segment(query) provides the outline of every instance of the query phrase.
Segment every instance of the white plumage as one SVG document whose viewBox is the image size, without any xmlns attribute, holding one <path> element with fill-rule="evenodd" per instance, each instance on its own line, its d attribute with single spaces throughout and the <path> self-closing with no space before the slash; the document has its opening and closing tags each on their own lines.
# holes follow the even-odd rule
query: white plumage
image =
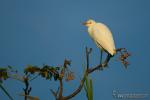
<svg viewBox="0 0 150 100">
<path fill-rule="evenodd" d="M 112 56 L 116 53 L 115 46 L 112 34 L 108 27 L 102 23 L 98 23 L 93 20 L 89 19 L 91 20 L 89 20 L 83 24 L 88 27 L 88 32 L 92 39 L 93 39 L 97 46 L 98 47 L 102 50 L 103 50 L 112 55 Z"/>
</svg>

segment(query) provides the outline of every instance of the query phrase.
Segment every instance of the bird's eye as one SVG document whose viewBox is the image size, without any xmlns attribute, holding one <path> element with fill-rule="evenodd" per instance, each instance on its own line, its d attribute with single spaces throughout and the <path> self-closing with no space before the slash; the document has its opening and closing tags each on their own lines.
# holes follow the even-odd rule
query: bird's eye
<svg viewBox="0 0 150 100">
<path fill-rule="evenodd" d="M 91 20 L 89 23 L 88 21 L 88 24 L 92 24 Z"/>
</svg>

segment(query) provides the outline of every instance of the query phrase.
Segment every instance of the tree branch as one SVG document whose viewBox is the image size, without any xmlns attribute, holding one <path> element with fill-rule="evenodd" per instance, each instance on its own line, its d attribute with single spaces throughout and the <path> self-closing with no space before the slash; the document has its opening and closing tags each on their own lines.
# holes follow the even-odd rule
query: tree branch
<svg viewBox="0 0 150 100">
<path fill-rule="evenodd" d="M 52 94 L 53 94 L 56 99 L 57 97 L 57 93 L 51 89 L 50 90 Z"/>
<path fill-rule="evenodd" d="M 24 81 L 26 88 L 23 88 L 24 92 L 25 95 L 24 100 L 27 100 L 27 96 L 30 94 L 31 90 L 32 89 L 29 85 L 28 77 L 24 77 Z"/>
<path fill-rule="evenodd" d="M 102 67 L 106 67 L 110 59 L 110 56 L 108 55 L 105 61 L 103 61 L 105 62 L 101 64 L 86 70 L 86 72 L 85 72 L 80 84 L 76 90 L 74 92 L 67 96 L 63 98 L 63 100 L 67 100 L 72 98 L 78 94 L 82 89 L 85 81 L 86 76 L 91 73 L 95 71 L 96 70 L 98 70 Z"/>
<path fill-rule="evenodd" d="M 62 97 L 63 90 L 63 86 L 62 79 L 59 80 L 60 87 L 58 88 L 60 88 L 59 93 L 59 95 L 58 100 L 61 100 L 63 96 Z"/>
<path fill-rule="evenodd" d="M 56 100 L 68 100 L 76 96 L 82 89 L 84 85 L 84 83 L 86 79 L 87 76 L 93 72 L 102 68 L 102 69 L 107 67 L 107 66 L 109 62 L 111 57 L 112 57 L 109 53 L 107 56 L 104 62 L 103 63 L 96 66 L 92 67 L 89 68 L 89 54 L 91 53 L 92 49 L 90 48 L 89 52 L 87 46 L 86 48 L 86 54 L 87 68 L 80 83 L 80 84 L 77 89 L 72 92 L 72 93 L 67 96 L 62 96 L 63 89 L 62 78 L 60 81 L 60 85 L 59 98 Z M 121 55 L 120 56 L 121 58 L 122 56 L 121 61 L 125 61 L 128 56 L 130 56 L 130 55 L 126 50 L 125 48 L 120 48 L 116 50 L 116 52 L 120 52 Z M 122 51 L 123 50 L 125 51 Z"/>
<path fill-rule="evenodd" d="M 79 86 L 78 87 L 74 92 L 69 95 L 65 97 L 63 97 L 63 100 L 67 100 L 73 98 L 75 96 L 82 90 L 86 77 L 88 74 L 89 73 L 85 72 L 83 77 L 81 81 Z"/>
<path fill-rule="evenodd" d="M 87 46 L 86 49 L 86 59 L 87 65 L 87 69 L 89 69 L 89 54 Z"/>
<path fill-rule="evenodd" d="M 110 59 L 110 55 L 108 54 L 106 59 L 105 59 L 104 63 L 98 65 L 94 67 L 92 67 L 88 70 L 88 74 L 89 74 L 95 71 L 95 70 L 99 70 L 101 68 L 105 68 L 108 64 Z"/>
</svg>

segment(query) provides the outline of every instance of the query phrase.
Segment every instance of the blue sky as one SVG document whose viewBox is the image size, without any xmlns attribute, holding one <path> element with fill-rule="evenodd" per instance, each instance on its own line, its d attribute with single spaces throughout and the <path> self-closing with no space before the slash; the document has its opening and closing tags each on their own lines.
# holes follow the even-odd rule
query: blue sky
<svg viewBox="0 0 150 100">
<path fill-rule="evenodd" d="M 11 65 L 15 68 L 21 71 L 29 64 L 36 65 L 40 66 L 44 64 L 55 65 L 62 65 L 65 58 L 72 60 L 72 69 L 76 75 L 76 80 L 64 84 L 64 95 L 68 95 L 72 91 L 78 86 L 80 77 L 82 76 L 82 66 L 85 61 L 85 47 L 87 46 L 93 48 L 90 65 L 95 65 L 99 63 L 99 51 L 93 42 L 89 37 L 87 33 L 87 28 L 81 24 L 86 20 L 92 18 L 99 22 L 105 23 L 111 30 L 113 34 L 115 42 L 117 48 L 124 47 L 130 51 L 132 55 L 129 60 L 130 62 L 130 67 L 126 70 L 119 62 L 115 62 L 117 58 L 113 58 L 109 64 L 109 68 L 101 72 L 97 71 L 90 76 L 93 80 L 94 88 L 94 100 L 115 100 L 112 95 L 112 90 L 117 90 L 122 92 L 133 93 L 150 93 L 150 77 L 149 79 L 150 71 L 150 63 L 149 59 L 150 53 L 149 54 L 150 48 L 149 44 L 150 42 L 149 36 L 150 37 L 149 31 L 150 27 L 150 0 L 1 0 L 0 3 L 0 66 L 4 66 Z M 33 89 L 30 95 L 38 96 L 42 100 L 48 100 L 55 99 L 52 95 L 49 90 L 51 88 L 56 89 L 58 82 L 46 81 L 42 79 L 37 79 L 31 83 Z M 15 99 L 22 99 L 17 95 L 22 92 L 23 84 L 20 83 L 13 80 L 9 80 L 3 83 L 10 92 Z M 83 91 L 71 100 L 86 100 L 85 92 Z M 8 100 L 4 93 L 0 92 L 0 99 L 4 100 Z M 148 97 L 144 99 L 146 100 L 150 97 Z"/>
</svg>

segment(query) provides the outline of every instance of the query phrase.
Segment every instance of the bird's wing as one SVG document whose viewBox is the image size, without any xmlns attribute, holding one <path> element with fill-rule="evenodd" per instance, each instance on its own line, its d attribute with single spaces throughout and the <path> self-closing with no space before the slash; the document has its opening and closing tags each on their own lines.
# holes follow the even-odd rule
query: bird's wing
<svg viewBox="0 0 150 100">
<path fill-rule="evenodd" d="M 95 41 L 96 42 L 99 44 L 100 44 L 100 46 L 112 55 L 114 54 L 115 46 L 112 34 L 110 30 L 109 30 L 107 26 L 101 23 L 97 23 L 97 24 L 93 26 L 92 32 L 93 34 L 93 38 Z"/>
</svg>

